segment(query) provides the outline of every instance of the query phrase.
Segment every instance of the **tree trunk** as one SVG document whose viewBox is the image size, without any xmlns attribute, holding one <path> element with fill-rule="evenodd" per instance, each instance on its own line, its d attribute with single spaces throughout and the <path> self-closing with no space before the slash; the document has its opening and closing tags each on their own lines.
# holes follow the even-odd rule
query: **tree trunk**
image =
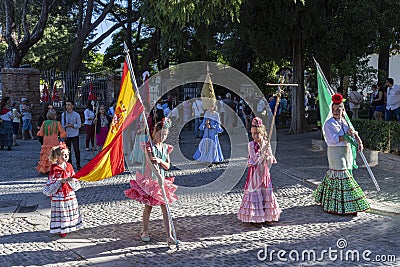
<svg viewBox="0 0 400 267">
<path fill-rule="evenodd" d="M 4 58 L 3 65 L 6 68 L 18 68 L 20 65 L 22 61 L 23 57 L 20 55 L 15 51 L 10 48 L 10 45 L 6 50 Z"/>
<path fill-rule="evenodd" d="M 292 87 L 292 97 L 291 99 L 292 105 L 291 124 L 289 132 L 291 134 L 298 134 L 307 132 L 309 130 L 308 127 L 305 116 L 304 95 L 304 63 L 303 48 L 302 35 L 300 29 L 296 29 L 294 35 L 292 42 L 293 62 L 293 71 L 294 83 L 298 83 L 298 87 Z"/>
<path fill-rule="evenodd" d="M 384 83 L 389 74 L 389 64 L 390 50 L 390 46 L 388 45 L 380 49 L 379 53 L 378 62 L 378 82 L 380 82 Z"/>
<path fill-rule="evenodd" d="M 73 50 L 72 50 L 70 62 L 68 70 L 71 72 L 79 72 L 83 59 L 83 55 L 82 53 L 84 45 L 84 41 L 86 37 L 82 36 L 78 36 L 77 40 L 74 43 Z"/>
<path fill-rule="evenodd" d="M 328 57 L 322 57 L 320 62 L 317 63 L 319 63 L 322 70 L 328 82 L 331 83 L 332 76 L 331 67 L 331 59 Z"/>
</svg>

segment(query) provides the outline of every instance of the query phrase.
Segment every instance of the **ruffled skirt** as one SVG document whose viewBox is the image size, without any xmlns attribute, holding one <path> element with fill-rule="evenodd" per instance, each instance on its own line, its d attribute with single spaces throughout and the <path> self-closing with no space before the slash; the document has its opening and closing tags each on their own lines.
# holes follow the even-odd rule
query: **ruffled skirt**
<svg viewBox="0 0 400 267">
<path fill-rule="evenodd" d="M 146 205 L 153 206 L 162 205 L 166 204 L 162 193 L 161 188 L 158 182 L 152 179 L 137 172 L 136 175 L 136 180 L 131 180 L 130 183 L 131 188 L 124 191 L 125 196 Z M 175 193 L 177 186 L 173 184 L 174 177 L 166 177 L 164 181 L 164 188 L 167 200 L 169 204 L 177 200 L 178 198 Z"/>
<path fill-rule="evenodd" d="M 252 192 L 245 190 L 243 198 L 239 210 L 237 217 L 243 222 L 263 223 L 264 222 L 278 221 L 280 216 L 281 211 L 274 195 L 272 188 L 260 188 Z"/>
<path fill-rule="evenodd" d="M 354 178 L 349 170 L 344 170 L 340 171 L 334 170 L 328 170 L 322 182 L 313 193 L 316 202 L 322 205 L 324 211 L 329 213 L 338 214 L 348 214 L 365 211 L 370 208 L 369 204 L 364 193 Z"/>
<path fill-rule="evenodd" d="M 58 145 L 59 143 L 58 136 L 54 134 L 53 135 L 45 136 L 43 138 L 43 144 L 41 148 L 40 157 L 40 159 L 36 168 L 36 170 L 40 173 L 46 173 L 50 171 L 51 163 L 49 158 L 51 151 L 53 147 Z"/>
</svg>

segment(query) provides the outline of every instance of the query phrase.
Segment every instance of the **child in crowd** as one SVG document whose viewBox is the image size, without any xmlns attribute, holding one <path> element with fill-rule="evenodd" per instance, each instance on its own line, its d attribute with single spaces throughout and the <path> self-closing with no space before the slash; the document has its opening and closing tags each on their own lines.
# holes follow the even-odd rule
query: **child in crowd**
<svg viewBox="0 0 400 267">
<path fill-rule="evenodd" d="M 65 143 L 60 143 L 59 145 L 52 148 L 49 158 L 52 163 L 47 182 L 43 190 L 44 194 L 51 197 L 51 210 L 50 233 L 59 233 L 60 237 L 65 237 L 67 233 L 69 233 L 78 229 L 82 226 L 81 216 L 79 211 L 77 199 L 74 191 L 80 189 L 80 183 L 71 177 L 75 174 L 72 164 L 68 163 L 69 155 L 69 151 Z"/>
<path fill-rule="evenodd" d="M 252 141 L 248 143 L 249 156 L 248 157 L 248 172 L 244 189 L 244 194 L 237 218 L 243 222 L 248 222 L 257 227 L 262 227 L 262 223 L 270 224 L 274 221 L 278 221 L 281 211 L 273 193 L 273 188 L 268 164 L 276 163 L 276 160 L 272 153 L 271 147 L 266 137 L 267 136 L 265 128 L 262 121 L 259 117 L 255 117 L 252 121 L 251 127 Z"/>
<path fill-rule="evenodd" d="M 169 222 L 165 200 L 160 185 L 163 185 L 168 203 L 172 203 L 178 199 L 175 193 L 177 186 L 173 184 L 174 177 L 165 177 L 165 170 L 170 169 L 170 160 L 169 155 L 174 148 L 170 145 L 164 143 L 164 142 L 168 135 L 171 122 L 168 118 L 164 118 L 155 125 L 152 137 L 152 145 L 150 142 L 142 143 L 142 148 L 145 153 L 144 169 L 143 173 L 136 172 L 136 179 L 130 181 L 131 188 L 124 191 L 126 196 L 141 203 L 145 204 L 143 215 L 141 238 L 144 242 L 150 242 L 149 227 L 148 229 L 150 215 L 153 206 L 161 206 L 166 234 L 166 240 L 168 245 L 177 243 L 172 234 L 170 222 Z M 154 173 L 158 171 L 158 175 Z"/>
</svg>

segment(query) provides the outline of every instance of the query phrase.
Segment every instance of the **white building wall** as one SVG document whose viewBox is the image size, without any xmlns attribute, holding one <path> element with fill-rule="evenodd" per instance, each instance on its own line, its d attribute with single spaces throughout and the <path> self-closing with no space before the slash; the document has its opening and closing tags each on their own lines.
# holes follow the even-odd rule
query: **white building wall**
<svg viewBox="0 0 400 267">
<path fill-rule="evenodd" d="M 395 83 L 396 84 L 400 84 L 400 55 L 394 55 L 389 58 L 389 77 L 393 78 Z M 374 54 L 368 57 L 370 58 L 369 65 L 375 68 L 376 70 L 378 67 L 378 54 Z"/>
</svg>

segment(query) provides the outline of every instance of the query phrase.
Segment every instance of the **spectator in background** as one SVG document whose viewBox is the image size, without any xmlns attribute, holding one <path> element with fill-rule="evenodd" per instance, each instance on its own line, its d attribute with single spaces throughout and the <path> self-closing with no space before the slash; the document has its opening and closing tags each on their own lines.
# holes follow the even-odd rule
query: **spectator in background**
<svg viewBox="0 0 400 267">
<path fill-rule="evenodd" d="M 26 131 L 29 135 L 29 137 L 32 141 L 34 138 L 32 134 L 32 122 L 31 124 L 32 117 L 31 110 L 33 106 L 33 103 L 31 104 L 28 103 L 28 99 L 26 98 L 22 98 L 21 100 L 20 111 L 22 115 L 22 124 L 23 122 L 22 129 L 22 139 L 25 140 L 26 140 Z"/>
<path fill-rule="evenodd" d="M 14 117 L 13 116 L 10 107 L 11 102 L 10 97 L 4 97 L 1 102 L 0 105 L 0 149 L 3 150 L 5 145 L 6 146 L 8 147 L 8 151 L 12 150 L 13 140 L 13 128 L 12 121 Z"/>
<path fill-rule="evenodd" d="M 84 111 L 84 125 L 86 132 L 86 141 L 85 143 L 86 147 L 86 151 L 89 151 L 89 143 L 91 143 L 92 149 L 93 150 L 95 150 L 94 143 L 94 133 L 95 127 L 93 123 L 93 122 L 95 118 L 95 114 L 93 110 L 94 109 L 92 104 L 89 100 L 86 108 Z"/>
<path fill-rule="evenodd" d="M 243 99 L 239 99 L 241 100 L 237 103 L 236 109 L 237 109 L 236 111 L 238 116 L 242 122 L 244 126 L 246 125 L 244 113 L 244 104 L 245 106 Z"/>
<path fill-rule="evenodd" d="M 224 121 L 225 109 L 223 100 L 221 96 L 218 96 L 219 106 L 217 105 L 219 107 L 219 111 L 218 109 L 220 115 L 221 125 L 224 125 Z"/>
<path fill-rule="evenodd" d="M 225 105 L 224 121 L 224 125 L 228 130 L 231 129 L 232 129 L 234 121 L 233 114 L 235 111 L 235 105 L 232 99 L 231 98 L 231 94 L 227 92 L 226 97 L 223 101 L 224 104 L 228 106 L 227 108 Z M 232 109 L 231 110 L 227 110 L 228 107 Z"/>
<path fill-rule="evenodd" d="M 167 102 L 163 104 L 162 105 L 163 110 L 164 114 L 164 117 L 168 117 L 171 111 L 170 107 L 169 106 L 168 102 Z"/>
<path fill-rule="evenodd" d="M 361 106 L 361 104 L 363 101 L 363 95 L 357 91 L 357 87 L 358 86 L 354 85 L 352 86 L 351 87 L 351 91 L 348 96 L 349 104 L 350 111 L 352 112 L 352 117 L 353 119 L 357 119 L 358 117 L 358 113 Z"/>
<path fill-rule="evenodd" d="M 371 86 L 372 93 L 371 91 L 370 96 L 370 101 L 369 116 L 369 120 L 372 120 L 374 117 L 376 103 L 374 101 L 375 98 L 378 93 L 378 88 L 375 84 Z"/>
<path fill-rule="evenodd" d="M 183 104 L 184 124 L 185 122 L 188 130 L 192 130 L 191 120 L 192 108 L 192 103 L 191 98 L 190 96 L 186 96 L 185 101 Z"/>
<path fill-rule="evenodd" d="M 264 99 L 265 98 L 261 96 L 257 104 L 257 115 L 255 116 L 260 117 L 262 117 L 266 115 L 266 114 L 267 113 L 263 114 L 266 110 L 267 104 Z"/>
<path fill-rule="evenodd" d="M 246 100 L 244 102 L 243 112 L 245 117 L 245 122 L 246 130 L 249 134 L 251 130 L 251 121 L 253 117 L 252 115 L 253 115 L 252 109 L 250 105 L 252 105 Z"/>
<path fill-rule="evenodd" d="M 101 150 L 105 142 L 112 120 L 110 116 L 106 113 L 106 109 L 105 106 L 101 105 L 97 114 L 94 121 L 96 126 L 96 144 L 98 149 Z"/>
<path fill-rule="evenodd" d="M 391 120 L 394 115 L 396 119 L 396 120 L 400 122 L 400 89 L 399 85 L 394 85 L 394 80 L 391 78 L 387 78 L 386 81 L 387 90 L 386 97 L 387 95 L 387 100 L 385 114 L 385 120 L 387 121 Z"/>
<path fill-rule="evenodd" d="M 275 114 L 275 125 L 278 125 L 279 120 L 280 116 L 280 111 L 281 109 L 279 104 L 278 101 L 277 103 L 278 99 L 277 95 L 273 95 L 270 99 L 269 103 L 269 107 L 273 115 Z M 276 114 L 275 111 L 275 107 L 276 109 Z"/>
<path fill-rule="evenodd" d="M 374 118 L 377 120 L 383 120 L 383 116 L 385 109 L 384 95 L 385 95 L 384 91 L 383 86 L 382 84 L 379 84 L 376 91 L 372 104 L 372 105 L 374 108 Z"/>
<path fill-rule="evenodd" d="M 280 101 L 281 113 L 281 120 L 282 124 L 286 124 L 286 119 L 288 108 L 288 101 L 287 101 L 285 96 L 283 94 L 282 97 Z M 316 106 L 316 98 L 315 96 L 314 102 L 314 106 Z"/>
<path fill-rule="evenodd" d="M 73 145 L 77 168 L 79 171 L 81 168 L 81 162 L 79 144 L 79 130 L 81 126 L 81 118 L 79 114 L 73 110 L 74 106 L 72 100 L 67 100 L 65 103 L 66 111 L 64 111 L 61 117 L 62 126 L 65 130 L 67 135 L 66 136 L 66 144 L 70 152 Z M 72 156 L 68 158 L 68 162 L 72 164 Z"/>
<path fill-rule="evenodd" d="M 193 102 L 192 107 L 192 111 L 194 115 L 195 119 L 194 133 L 196 138 L 202 138 L 204 131 L 199 129 L 204 115 L 203 105 L 200 97 L 202 96 L 199 93 L 197 96 L 197 99 Z"/>
<path fill-rule="evenodd" d="M 53 105 L 51 103 L 47 103 L 43 106 L 43 110 L 38 119 L 37 127 L 37 131 L 40 131 L 41 127 L 43 123 L 47 118 L 47 115 L 48 111 L 53 110 Z M 38 134 L 37 138 L 41 145 L 43 145 L 43 136 L 39 136 Z"/>
<path fill-rule="evenodd" d="M 18 110 L 17 106 L 17 102 L 14 102 L 12 105 L 11 110 L 14 117 L 12 122 L 13 128 L 13 146 L 18 146 L 20 145 L 16 142 L 17 140 L 18 134 L 19 132 L 20 120 L 22 116 L 22 115 Z"/>
<path fill-rule="evenodd" d="M 115 110 L 116 106 L 116 99 L 113 99 L 113 100 L 110 107 L 108 108 L 107 113 L 110 117 L 113 117 L 114 115 Z"/>
</svg>

